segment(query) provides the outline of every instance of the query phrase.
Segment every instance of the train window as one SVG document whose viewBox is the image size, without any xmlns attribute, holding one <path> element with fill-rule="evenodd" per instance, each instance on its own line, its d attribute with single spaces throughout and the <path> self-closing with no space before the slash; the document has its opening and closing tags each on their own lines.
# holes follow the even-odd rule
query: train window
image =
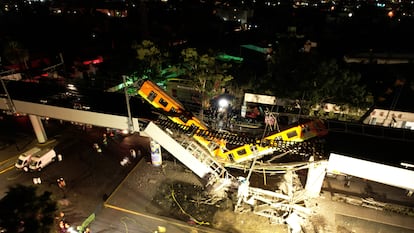
<svg viewBox="0 0 414 233">
<path fill-rule="evenodd" d="M 186 116 L 180 115 L 179 117 L 182 122 L 187 123 L 188 122 L 188 118 L 184 117 Z"/>
<path fill-rule="evenodd" d="M 148 98 L 151 102 L 156 98 L 157 94 L 153 91 L 152 90 L 148 96 Z"/>
<path fill-rule="evenodd" d="M 235 161 L 234 157 L 232 153 L 230 153 L 228 154 L 228 158 L 231 162 L 235 162 Z"/>
<path fill-rule="evenodd" d="M 170 110 L 170 112 L 174 113 L 178 113 L 177 110 L 173 107 L 171 107 Z"/>
<path fill-rule="evenodd" d="M 297 130 L 295 130 L 288 132 L 287 135 L 288 138 L 291 138 L 299 135 L 297 133 L 296 131 Z"/>
<path fill-rule="evenodd" d="M 266 146 L 264 147 L 268 146 L 272 146 L 272 141 L 268 139 L 264 139 L 263 141 L 262 139 L 261 146 Z"/>
<path fill-rule="evenodd" d="M 238 150 L 237 153 L 238 156 L 246 155 L 247 153 L 245 149 L 240 149 L 242 150 Z"/>
<path fill-rule="evenodd" d="M 168 105 L 168 102 L 162 98 L 159 100 L 159 102 L 160 104 L 165 107 Z"/>
<path fill-rule="evenodd" d="M 257 147 L 252 145 L 251 147 L 250 145 L 250 150 L 254 153 L 258 152 L 257 151 Z"/>
</svg>

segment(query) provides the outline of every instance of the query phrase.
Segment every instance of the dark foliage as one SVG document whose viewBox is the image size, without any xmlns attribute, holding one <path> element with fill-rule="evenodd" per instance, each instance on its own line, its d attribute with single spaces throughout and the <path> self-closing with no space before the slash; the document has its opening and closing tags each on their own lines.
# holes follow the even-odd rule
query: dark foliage
<svg viewBox="0 0 414 233">
<path fill-rule="evenodd" d="M 57 209 L 57 205 L 51 198 L 51 192 L 45 192 L 38 196 L 37 187 L 31 186 L 15 185 L 17 186 L 10 187 L 9 190 L 4 198 L 0 200 L 0 226 L 9 232 L 46 233 L 50 232 L 50 230 L 54 221 L 54 214 Z"/>
</svg>

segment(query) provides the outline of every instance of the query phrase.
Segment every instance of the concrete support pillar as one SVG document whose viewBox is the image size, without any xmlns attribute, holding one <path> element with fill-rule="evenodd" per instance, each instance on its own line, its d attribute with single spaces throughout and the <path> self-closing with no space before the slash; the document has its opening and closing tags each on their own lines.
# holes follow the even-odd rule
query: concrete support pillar
<svg viewBox="0 0 414 233">
<path fill-rule="evenodd" d="M 152 165 L 157 167 L 162 165 L 162 156 L 161 147 L 159 143 L 152 139 L 151 138 L 150 145 L 151 153 L 151 157 Z"/>
<path fill-rule="evenodd" d="M 306 183 L 305 188 L 309 197 L 314 198 L 314 197 L 318 197 L 321 191 L 324 179 L 326 174 L 326 170 L 328 163 L 327 161 L 321 160 L 323 161 L 313 162 L 309 167 L 308 174 Z"/>
<path fill-rule="evenodd" d="M 38 116 L 33 115 L 29 115 L 29 118 L 30 120 L 35 133 L 38 141 L 40 143 L 45 143 L 47 140 L 47 136 L 45 131 L 40 117 Z"/>
</svg>

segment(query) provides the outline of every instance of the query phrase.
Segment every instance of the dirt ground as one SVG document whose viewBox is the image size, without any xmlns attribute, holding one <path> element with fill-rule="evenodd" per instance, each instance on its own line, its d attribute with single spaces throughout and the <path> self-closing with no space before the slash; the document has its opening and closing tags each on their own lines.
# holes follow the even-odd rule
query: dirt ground
<svg viewBox="0 0 414 233">
<path fill-rule="evenodd" d="M 230 233 L 247 232 L 253 233 L 272 232 L 287 232 L 286 227 L 287 226 L 270 224 L 268 219 L 248 212 L 244 213 L 235 213 L 232 208 L 233 204 L 229 200 L 216 203 L 214 205 L 205 203 L 205 196 L 203 195 L 204 189 L 200 186 L 196 186 L 192 184 L 180 182 L 180 183 L 168 182 L 161 185 L 161 186 L 153 200 L 157 205 L 164 209 L 159 215 L 164 215 L 167 217 L 171 217 L 192 224 L 199 224 L 207 226 Z"/>
<path fill-rule="evenodd" d="M 208 196 L 205 193 L 204 187 L 201 180 L 191 171 L 176 161 L 164 161 L 161 167 L 153 167 L 150 162 L 141 162 L 134 172 L 140 173 L 135 178 L 133 182 L 146 192 L 151 202 L 145 206 L 145 211 L 152 214 L 172 218 L 186 222 L 189 224 L 197 224 L 202 225 L 226 232 L 233 233 L 260 233 L 289 232 L 285 224 L 272 224 L 268 218 L 257 215 L 250 212 L 237 213 L 233 211 L 234 201 L 229 199 L 212 204 L 207 201 Z"/>
</svg>

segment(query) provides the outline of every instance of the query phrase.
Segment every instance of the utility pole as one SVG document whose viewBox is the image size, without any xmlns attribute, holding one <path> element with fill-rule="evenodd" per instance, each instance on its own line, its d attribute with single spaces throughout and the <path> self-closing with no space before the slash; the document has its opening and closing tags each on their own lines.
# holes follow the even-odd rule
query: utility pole
<svg viewBox="0 0 414 233">
<path fill-rule="evenodd" d="M 131 132 L 133 131 L 132 114 L 131 116 L 130 104 L 129 99 L 130 99 L 127 88 L 126 81 L 126 75 L 122 75 L 123 80 L 124 90 L 126 101 L 128 117 L 128 131 Z"/>
</svg>

